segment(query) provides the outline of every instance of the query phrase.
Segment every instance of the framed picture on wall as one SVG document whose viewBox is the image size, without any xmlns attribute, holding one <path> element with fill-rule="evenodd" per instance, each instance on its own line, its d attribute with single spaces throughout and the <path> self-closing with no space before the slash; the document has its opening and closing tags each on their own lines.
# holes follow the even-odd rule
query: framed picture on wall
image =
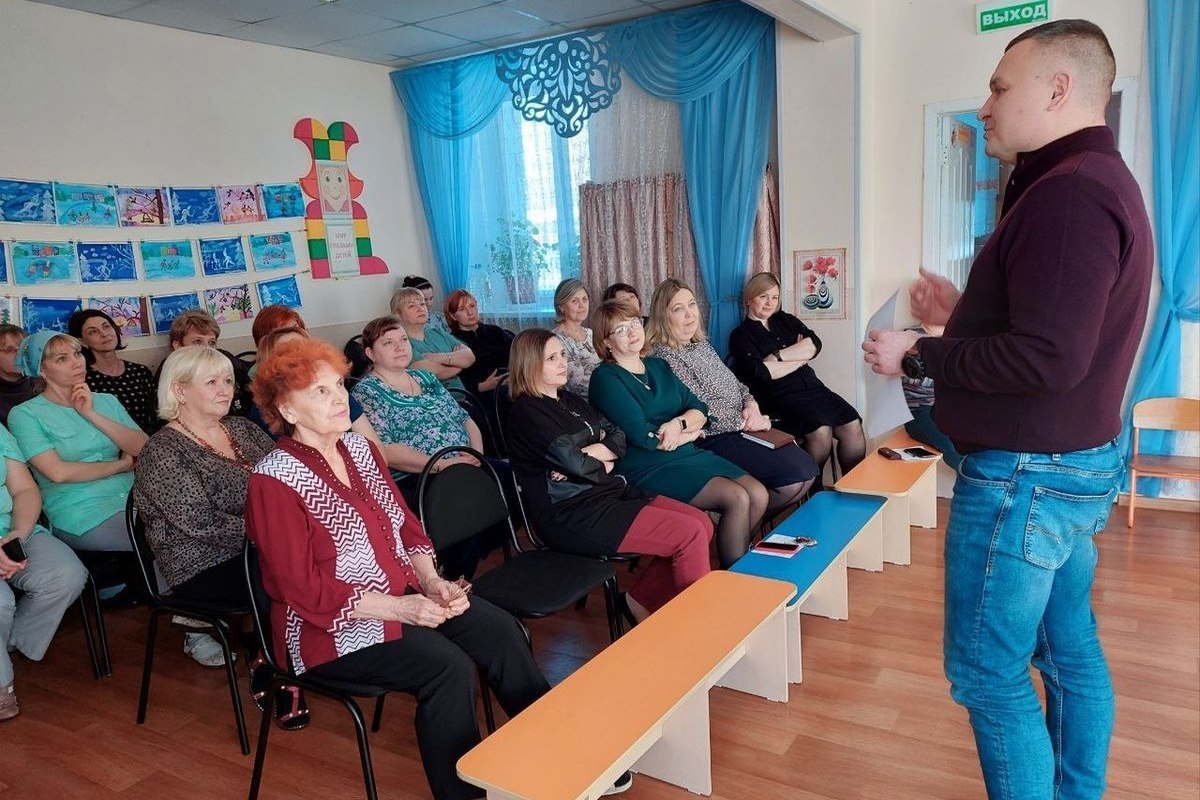
<svg viewBox="0 0 1200 800">
<path fill-rule="evenodd" d="M 796 250 L 792 251 L 792 284 L 795 293 L 794 300 L 795 314 L 806 319 L 846 319 L 846 248 L 826 248 L 824 249 Z"/>
</svg>

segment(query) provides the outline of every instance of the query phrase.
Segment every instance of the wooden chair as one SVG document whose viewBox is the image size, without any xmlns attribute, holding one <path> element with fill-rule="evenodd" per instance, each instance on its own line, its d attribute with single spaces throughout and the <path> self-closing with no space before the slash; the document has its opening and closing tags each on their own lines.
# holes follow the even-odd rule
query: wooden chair
<svg viewBox="0 0 1200 800">
<path fill-rule="evenodd" d="M 1133 408 L 1133 426 L 1132 455 L 1129 467 L 1130 477 L 1129 506 L 1127 526 L 1132 528 L 1134 524 L 1137 478 L 1144 477 L 1172 478 L 1190 480 L 1200 480 L 1200 457 L 1139 454 L 1139 430 L 1144 429 L 1200 432 L 1200 398 L 1147 398 L 1139 402 Z"/>
</svg>

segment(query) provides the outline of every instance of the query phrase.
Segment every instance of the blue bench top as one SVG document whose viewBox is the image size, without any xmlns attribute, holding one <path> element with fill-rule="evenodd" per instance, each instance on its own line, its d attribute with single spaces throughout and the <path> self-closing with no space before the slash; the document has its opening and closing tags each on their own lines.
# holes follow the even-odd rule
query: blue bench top
<svg viewBox="0 0 1200 800">
<path fill-rule="evenodd" d="M 817 494 L 795 511 L 770 533 L 791 536 L 807 536 L 817 540 L 817 545 L 805 547 L 797 554 L 789 558 L 766 555 L 750 551 L 730 567 L 730 571 L 789 582 L 796 586 L 797 593 L 790 603 L 798 602 L 802 596 L 886 502 L 886 498 L 873 495 L 843 493 L 835 491 L 824 491 Z"/>
</svg>

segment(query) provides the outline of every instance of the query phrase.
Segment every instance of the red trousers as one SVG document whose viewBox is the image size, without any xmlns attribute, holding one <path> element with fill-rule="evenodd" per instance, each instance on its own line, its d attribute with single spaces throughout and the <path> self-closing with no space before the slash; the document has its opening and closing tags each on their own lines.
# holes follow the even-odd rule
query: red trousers
<svg viewBox="0 0 1200 800">
<path fill-rule="evenodd" d="M 658 556 L 641 571 L 642 575 L 630 591 L 630 596 L 649 611 L 654 612 L 681 591 L 710 571 L 709 544 L 713 534 L 713 524 L 706 513 L 688 504 L 663 496 L 656 496 L 637 516 L 619 546 L 619 552 Z"/>
</svg>

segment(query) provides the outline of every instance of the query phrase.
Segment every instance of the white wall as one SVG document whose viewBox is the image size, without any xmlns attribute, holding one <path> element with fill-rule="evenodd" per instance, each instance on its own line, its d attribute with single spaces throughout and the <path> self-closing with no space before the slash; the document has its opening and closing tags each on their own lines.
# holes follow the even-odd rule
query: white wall
<svg viewBox="0 0 1200 800">
<path fill-rule="evenodd" d="M 386 311 L 387 299 L 399 276 L 417 271 L 436 279 L 429 239 L 411 167 L 403 110 L 391 87 L 388 68 L 301 51 L 175 30 L 15 0 L 0 0 L 0 176 L 86 183 L 193 186 L 294 181 L 307 174 L 310 162 L 306 148 L 291 135 L 298 119 L 312 116 L 327 124 L 341 120 L 354 126 L 361 141 L 349 151 L 349 168 L 366 183 L 360 199 L 370 220 L 374 253 L 388 263 L 391 275 L 313 282 L 306 274 L 299 277 L 305 319 L 316 329 L 341 323 L 359 323 Z M 128 240 L 132 230 L 79 229 L 0 224 L 0 238 Z M 113 284 L 112 294 L 162 294 L 234 283 L 227 276 L 184 282 Z M 252 226 L 216 226 L 162 229 L 145 238 L 192 238 L 267 231 L 278 222 Z M 132 339 L 129 353 L 135 359 L 151 361 L 162 352 L 165 336 Z M 235 350 L 248 348 L 249 320 L 224 326 L 222 340 Z M 39 296 L 80 296 L 84 287 L 37 287 L 31 291 L 8 286 L 4 291 Z M 304 234 L 295 235 L 297 257 L 308 263 Z M 354 325 L 330 330 L 339 336 Z"/>
</svg>

